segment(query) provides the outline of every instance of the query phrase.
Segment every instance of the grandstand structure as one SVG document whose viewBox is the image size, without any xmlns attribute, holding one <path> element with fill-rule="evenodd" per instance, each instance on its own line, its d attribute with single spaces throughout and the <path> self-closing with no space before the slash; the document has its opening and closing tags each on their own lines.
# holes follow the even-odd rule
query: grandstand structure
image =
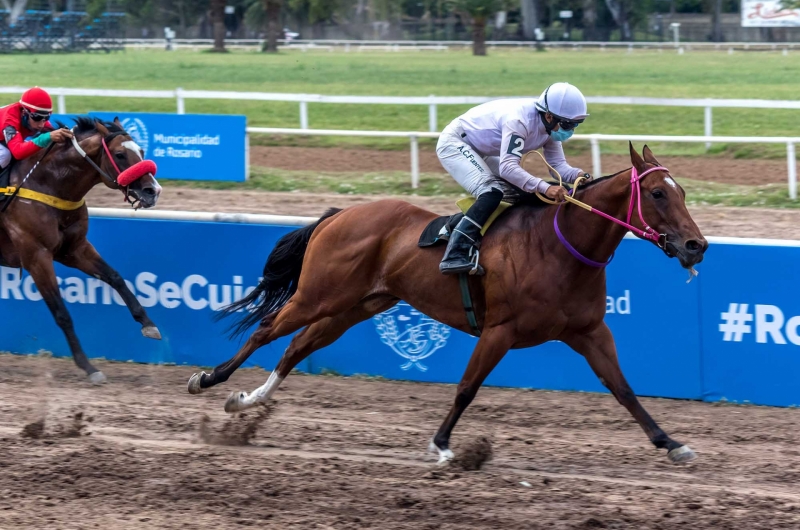
<svg viewBox="0 0 800 530">
<path fill-rule="evenodd" d="M 93 13 L 87 10 L 86 0 L 49 1 L 45 0 L 16 0 L 10 9 L 0 9 L 0 53 L 31 52 L 39 53 L 122 50 L 124 43 L 124 32 L 125 14 L 121 6 L 115 6 L 114 2 L 108 1 L 102 13 Z"/>
</svg>

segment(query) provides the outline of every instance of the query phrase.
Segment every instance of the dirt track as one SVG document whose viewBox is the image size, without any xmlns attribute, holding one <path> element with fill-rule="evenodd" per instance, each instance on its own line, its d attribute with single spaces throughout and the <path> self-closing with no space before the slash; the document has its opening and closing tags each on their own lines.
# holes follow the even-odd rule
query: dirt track
<svg viewBox="0 0 800 530">
<path fill-rule="evenodd" d="M 226 191 L 171 187 L 167 185 L 158 204 L 158 209 L 171 210 L 202 211 L 318 216 L 330 207 L 346 207 L 383 198 L 388 196 L 308 193 L 282 193 L 251 191 Z M 256 147 L 251 150 L 251 164 L 293 170 L 357 171 L 408 170 L 408 152 L 359 149 L 287 147 Z M 783 210 L 756 208 L 736 208 L 697 206 L 691 208 L 691 213 L 705 235 L 740 237 L 759 237 L 777 239 L 800 239 L 800 210 Z M 704 180 L 745 184 L 785 181 L 785 162 L 766 160 L 742 160 L 717 158 L 667 157 L 660 161 L 672 168 L 673 174 Z M 454 198 L 407 196 L 396 197 L 442 214 L 454 213 Z M 88 196 L 89 206 L 122 208 L 126 206 L 118 193 L 99 185 Z M 420 156 L 421 171 L 445 173 L 433 152 L 421 151 Z M 603 168 L 623 168 L 630 161 L 619 155 L 604 155 Z M 569 158 L 574 165 L 590 169 L 591 163 L 588 154 Z"/>
<path fill-rule="evenodd" d="M 99 363 L 111 382 L 103 388 L 90 387 L 69 360 L 1 355 L 0 365 L 0 529 L 157 528 L 400 528 L 669 529 L 673 528 L 768 529 L 800 527 L 800 452 L 797 448 L 800 410 L 759 407 L 724 406 L 646 398 L 643 403 L 664 428 L 696 450 L 700 458 L 691 466 L 671 466 L 663 453 L 652 448 L 630 416 L 610 396 L 484 388 L 453 434 L 456 454 L 481 435 L 491 439 L 495 457 L 479 471 L 437 468 L 423 450 L 453 400 L 453 386 L 292 375 L 276 395 L 274 411 L 259 424 L 253 412 L 230 423 L 221 408 L 228 391 L 254 388 L 267 378 L 263 370 L 241 370 L 226 384 L 198 397 L 186 394 L 185 383 L 193 368 Z M 255 432 L 248 446 L 217 445 L 247 440 L 248 423 Z M 45 415 L 44 434 L 29 426 L 24 438 L 23 429 Z M 75 427 L 74 413 L 83 411 L 82 430 Z M 200 442 L 201 424 L 205 438 L 215 443 Z"/>
<path fill-rule="evenodd" d="M 376 195 L 319 194 L 246 191 L 226 191 L 167 187 L 163 193 L 157 209 L 172 210 L 252 213 L 262 213 L 282 215 L 320 216 L 327 209 L 334 206 L 341 208 L 389 197 Z M 800 239 L 800 210 L 789 210 L 758 208 L 703 207 L 696 206 L 689 208 L 692 216 L 705 235 L 737 237 L 759 237 L 775 239 Z M 455 207 L 453 198 L 407 196 L 394 196 L 441 214 L 454 213 Z M 89 206 L 123 208 L 120 195 L 98 187 L 89 195 Z"/>
<path fill-rule="evenodd" d="M 407 151 L 392 151 L 368 149 L 301 147 L 280 147 L 252 146 L 250 154 L 250 163 L 255 166 L 278 168 L 289 170 L 321 170 L 331 172 L 409 171 L 410 156 Z M 700 180 L 748 185 L 771 183 L 786 183 L 786 160 L 740 159 L 717 157 L 686 157 L 658 156 L 659 161 L 676 176 Z M 432 149 L 421 149 L 419 155 L 420 172 L 446 173 Z M 603 154 L 601 159 L 603 171 L 607 174 L 630 166 L 630 157 L 621 155 Z M 592 172 L 591 154 L 570 155 L 567 149 L 570 165 Z"/>
</svg>

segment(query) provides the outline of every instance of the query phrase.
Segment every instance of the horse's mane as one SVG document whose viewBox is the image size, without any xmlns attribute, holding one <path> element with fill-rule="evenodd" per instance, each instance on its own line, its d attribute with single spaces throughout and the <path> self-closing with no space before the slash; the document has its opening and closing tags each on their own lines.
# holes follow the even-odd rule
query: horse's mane
<svg viewBox="0 0 800 530">
<path fill-rule="evenodd" d="M 549 206 L 549 204 L 543 201 L 534 193 L 521 192 L 521 199 L 514 204 L 519 205 L 524 205 L 535 208 L 539 208 Z M 584 190 L 590 188 L 610 179 L 628 170 L 624 169 L 613 174 L 600 177 L 594 179 L 590 182 L 580 186 L 579 190 Z M 549 181 L 548 184 L 556 185 L 559 183 L 554 181 Z M 565 184 L 569 189 L 570 185 L 565 183 Z"/>
<path fill-rule="evenodd" d="M 106 121 L 96 117 L 86 116 L 78 116 L 72 119 L 75 123 L 74 133 L 81 134 L 98 132 L 97 124 L 101 124 L 108 129 L 110 134 L 106 138 L 107 142 L 119 135 L 128 134 L 125 129 L 113 122 Z M 64 127 L 63 123 L 56 121 L 57 125 Z"/>
</svg>

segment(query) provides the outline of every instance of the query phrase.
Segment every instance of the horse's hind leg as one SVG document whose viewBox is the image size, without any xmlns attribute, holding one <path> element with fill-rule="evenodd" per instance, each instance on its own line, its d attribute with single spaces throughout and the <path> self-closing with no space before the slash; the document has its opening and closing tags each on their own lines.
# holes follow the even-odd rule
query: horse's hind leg
<svg viewBox="0 0 800 530">
<path fill-rule="evenodd" d="M 59 291 L 52 257 L 48 252 L 39 250 L 29 253 L 22 251 L 22 264 L 28 270 L 40 293 L 54 317 L 56 322 L 65 335 L 75 362 L 77 366 L 86 372 L 91 383 L 96 384 L 106 383 L 106 377 L 89 362 L 82 348 L 74 329 L 73 322 Z"/>
<path fill-rule="evenodd" d="M 354 325 L 390 308 L 397 303 L 398 299 L 387 295 L 378 295 L 364 300 L 356 306 L 334 317 L 328 317 L 314 323 L 304 329 L 294 337 L 275 369 L 271 374 L 265 384 L 249 394 L 245 392 L 234 392 L 230 394 L 225 406 L 226 412 L 234 412 L 246 409 L 267 401 L 295 366 L 314 352 L 331 344 Z"/>
<path fill-rule="evenodd" d="M 571 338 L 564 341 L 577 352 L 584 356 L 603 385 L 607 387 L 618 401 L 622 405 L 627 409 L 645 432 L 652 443 L 658 448 L 663 448 L 667 450 L 669 459 L 675 463 L 687 462 L 695 459 L 696 455 L 689 447 L 674 440 L 661 429 L 640 403 L 623 375 L 618 362 L 613 336 L 607 326 L 603 322 L 599 327 L 589 333 Z"/>
<path fill-rule="evenodd" d="M 334 304 L 317 302 L 313 303 L 305 302 L 299 291 L 287 303 L 284 307 L 266 317 L 248 339 L 240 350 L 229 360 L 219 365 L 209 374 L 202 372 L 191 375 L 188 385 L 188 391 L 194 395 L 214 385 L 225 382 L 236 369 L 259 348 L 277 339 L 290 334 L 306 326 L 328 317 L 338 314 L 351 308 L 359 302 L 358 298 L 341 300 Z"/>
<path fill-rule="evenodd" d="M 70 248 L 68 253 L 57 259 L 63 264 L 77 269 L 108 284 L 119 293 L 134 319 L 142 326 L 142 333 L 144 337 L 160 340 L 161 334 L 136 297 L 130 290 L 121 275 L 107 263 L 103 259 L 92 245 L 84 239 L 79 243 Z"/>
</svg>

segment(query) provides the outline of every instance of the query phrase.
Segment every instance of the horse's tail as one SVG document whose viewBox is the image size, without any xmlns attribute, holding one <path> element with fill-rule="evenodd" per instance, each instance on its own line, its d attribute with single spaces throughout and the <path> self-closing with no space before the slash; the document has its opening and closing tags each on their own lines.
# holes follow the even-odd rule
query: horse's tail
<svg viewBox="0 0 800 530">
<path fill-rule="evenodd" d="M 315 223 L 286 234 L 276 244 L 269 256 L 264 267 L 263 278 L 255 289 L 243 298 L 221 309 L 215 320 L 220 320 L 244 309 L 243 316 L 231 325 L 228 330 L 232 339 L 243 334 L 252 326 L 260 322 L 267 316 L 283 307 L 296 291 L 308 243 L 314 231 L 323 221 L 341 211 L 341 209 L 331 208 Z"/>
</svg>

